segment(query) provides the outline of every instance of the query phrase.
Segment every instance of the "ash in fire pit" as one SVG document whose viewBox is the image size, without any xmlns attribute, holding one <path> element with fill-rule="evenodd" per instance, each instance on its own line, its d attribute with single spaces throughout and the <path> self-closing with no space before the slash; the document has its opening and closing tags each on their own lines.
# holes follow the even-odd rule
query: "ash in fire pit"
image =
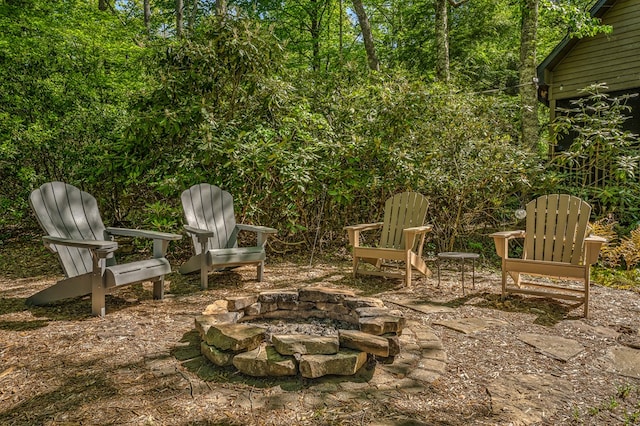
<svg viewBox="0 0 640 426">
<path fill-rule="evenodd" d="M 285 321 L 279 320 L 261 321 L 251 321 L 251 324 L 265 329 L 265 340 L 270 343 L 273 335 L 295 335 L 338 336 L 340 330 L 357 330 L 358 328 L 355 324 L 342 321 L 335 321 L 326 319 L 322 320 L 312 318 L 305 322 Z"/>
<path fill-rule="evenodd" d="M 202 337 L 201 350 L 204 356 L 215 364 L 221 366 L 234 365 L 240 372 L 253 376 L 280 376 L 300 374 L 304 377 L 313 378 L 329 375 L 351 375 L 356 373 L 368 359 L 380 359 L 389 364 L 400 351 L 398 339 L 406 322 L 401 312 L 388 309 L 380 299 L 357 297 L 351 292 L 318 287 L 295 290 L 263 292 L 255 295 L 229 298 L 217 301 L 208 308 L 205 315 L 196 318 L 196 326 Z"/>
</svg>

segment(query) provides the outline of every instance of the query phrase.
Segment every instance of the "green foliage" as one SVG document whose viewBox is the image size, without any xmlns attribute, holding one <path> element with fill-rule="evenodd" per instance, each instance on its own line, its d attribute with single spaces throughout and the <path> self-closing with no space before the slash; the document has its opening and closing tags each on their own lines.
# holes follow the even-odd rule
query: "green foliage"
<svg viewBox="0 0 640 426">
<path fill-rule="evenodd" d="M 637 135 L 624 130 L 622 124 L 630 118 L 626 114 L 630 108 L 624 104 L 628 96 L 614 98 L 601 91 L 607 88 L 601 84 L 592 86 L 584 90 L 588 96 L 571 101 L 572 108 L 563 110 L 552 125 L 556 135 L 567 135 L 572 139 L 569 149 L 558 153 L 552 158 L 551 166 L 559 175 L 559 185 L 560 189 L 579 196 L 591 202 L 596 210 L 595 217 L 602 217 L 608 214 L 615 214 L 622 224 L 634 223 L 640 219 L 640 182 L 638 174 L 640 166 L 640 148 L 636 143 Z"/>
<path fill-rule="evenodd" d="M 574 37 L 581 38 L 592 37 L 600 33 L 609 34 L 614 30 L 610 25 L 603 25 L 599 18 L 595 18 L 590 15 L 588 7 L 595 3 L 590 0 L 566 0 L 562 2 L 551 0 L 542 0 L 543 11 L 547 14 L 546 18 L 557 25 L 560 28 L 564 29 L 569 37 Z"/>
<path fill-rule="evenodd" d="M 503 207 L 506 199 L 529 181 L 536 158 L 512 143 L 516 130 L 512 127 L 514 107 L 508 98 L 450 94 L 446 87 L 430 86 L 408 73 L 396 71 L 390 74 L 361 77 L 354 73 L 336 74 L 330 84 L 312 81 L 316 110 L 324 112 L 334 136 L 331 152 L 326 152 L 317 165 L 322 174 L 318 175 L 329 196 L 325 208 L 332 215 L 321 218 L 324 234 L 334 233 L 346 224 L 380 220 L 384 200 L 398 191 L 415 190 L 428 195 L 432 201 L 429 220 L 436 225 L 434 236 L 438 250 L 460 245 L 459 237 L 497 220 L 496 211 Z"/>
<path fill-rule="evenodd" d="M 516 110 L 508 97 L 452 95 L 434 101 L 430 113 L 425 115 L 424 122 L 427 127 L 422 130 L 425 158 L 421 167 L 424 192 L 431 195 L 433 207 L 429 217 L 434 224 L 440 251 L 450 251 L 462 245 L 460 237 L 474 233 L 483 227 L 498 222 L 511 196 L 526 189 L 536 169 L 536 156 L 513 143 L 516 138 L 510 111 Z"/>
<path fill-rule="evenodd" d="M 0 227 L 28 218 L 27 196 L 32 188 L 47 180 L 63 180 L 81 186 L 97 197 L 106 221 L 165 230 L 178 230 L 181 220 L 179 192 L 193 184 L 205 181 L 219 185 L 234 194 L 239 220 L 274 226 L 280 230 L 278 238 L 303 244 L 344 244 L 343 225 L 379 220 L 385 199 L 398 191 L 417 190 L 431 197 L 429 220 L 436 226 L 429 251 L 453 250 L 456 246 L 482 251 L 484 228 L 500 222 L 531 193 L 544 192 L 554 182 L 569 187 L 561 169 L 548 179 L 536 154 L 517 146 L 518 100 L 497 90 L 490 95 L 477 94 L 478 90 L 514 85 L 517 70 L 519 15 L 517 2 L 478 0 L 450 9 L 452 70 L 458 87 L 431 84 L 434 62 L 432 1 L 370 3 L 368 9 L 385 71 L 369 74 L 355 21 L 337 2 L 229 2 L 231 14 L 222 21 L 211 15 L 211 3 L 185 15 L 185 37 L 174 38 L 173 2 L 156 2 L 148 35 L 144 27 L 139 3 L 119 0 L 116 10 L 101 13 L 94 4 L 73 0 L 54 2 L 31 0 L 0 3 L 0 174 Z M 626 212 L 640 192 L 630 185 L 635 165 L 612 153 L 624 174 L 615 174 L 617 184 L 592 191 L 608 212 Z"/>
<path fill-rule="evenodd" d="M 128 37 L 122 22 L 114 16 L 102 13 L 85 2 L 71 0 L 63 2 L 25 2 L 16 6 L 13 2 L 0 4 L 0 178 L 3 182 L 0 203 L 10 208 L 0 210 L 0 225 L 25 219 L 26 201 L 30 190 L 45 180 L 61 180 L 89 183 L 94 163 L 93 152 L 117 137 L 121 121 L 127 114 L 126 98 L 139 84 L 135 63 L 142 50 Z"/>
<path fill-rule="evenodd" d="M 150 59 L 148 66 L 155 84 L 140 94 L 132 108 L 135 116 L 123 137 L 105 150 L 96 174 L 112 185 L 111 192 L 143 195 L 134 199 L 119 197 L 123 205 L 114 206 L 114 210 L 136 210 L 143 214 L 142 204 L 146 201 L 154 202 L 156 188 L 166 195 L 174 196 L 187 185 L 202 180 L 218 181 L 225 171 L 227 161 L 220 161 L 218 154 L 222 151 L 235 155 L 234 150 L 223 147 L 226 141 L 240 142 L 241 135 L 247 134 L 244 126 L 265 122 L 271 127 L 271 110 L 278 107 L 278 78 L 271 75 L 277 71 L 281 49 L 273 37 L 257 23 L 246 20 L 229 20 L 224 23 L 212 18 L 190 37 L 168 42 L 160 41 L 154 47 L 155 53 Z"/>
<path fill-rule="evenodd" d="M 519 56 L 520 26 L 519 9 L 514 1 L 474 0 L 466 3 L 461 7 L 452 9 L 450 13 L 453 27 L 450 34 L 451 67 L 458 80 L 466 86 L 472 87 L 478 90 L 488 90 L 505 87 L 508 94 L 517 94 Z"/>
<path fill-rule="evenodd" d="M 324 74 L 302 72 L 280 75 L 285 59 L 281 54 L 282 48 L 272 33 L 250 19 L 221 21 L 213 19 L 191 37 L 158 46 L 154 63 L 160 63 L 154 90 L 140 99 L 127 137 L 113 144 L 104 154 L 98 172 L 121 203 L 113 211 L 138 212 L 139 217 L 130 219 L 164 228 L 176 223 L 179 192 L 202 180 L 220 185 L 235 196 L 240 219 L 279 227 L 281 239 L 300 239 L 309 246 L 318 234 L 321 241 L 334 242 L 344 224 L 375 220 L 385 199 L 398 191 L 417 190 L 433 197 L 432 221 L 438 224 L 436 238 L 439 250 L 459 244 L 459 236 L 495 220 L 494 212 L 504 206 L 505 199 L 528 183 L 530 171 L 535 170 L 535 157 L 511 143 L 517 132 L 511 111 L 516 109 L 509 98 L 451 94 L 446 87 L 429 86 L 413 75 L 399 70 L 385 74 L 367 75 L 348 65 L 346 71 Z M 165 213 L 159 202 L 172 204 Z"/>
</svg>

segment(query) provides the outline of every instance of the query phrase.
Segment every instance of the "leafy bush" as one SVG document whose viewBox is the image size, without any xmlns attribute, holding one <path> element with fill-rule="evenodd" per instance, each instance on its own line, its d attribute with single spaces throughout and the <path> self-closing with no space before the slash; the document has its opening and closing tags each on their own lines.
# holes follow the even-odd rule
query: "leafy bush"
<svg viewBox="0 0 640 426">
<path fill-rule="evenodd" d="M 30 188 L 45 180 L 59 179 L 83 186 L 98 198 L 106 222 L 171 230 L 178 229 L 181 222 L 180 191 L 203 181 L 216 184 L 234 194 L 239 220 L 278 227 L 283 248 L 346 245 L 343 225 L 380 220 L 385 199 L 400 191 L 418 190 L 431 198 L 429 221 L 435 225 L 430 250 L 448 250 L 466 245 L 462 237 L 474 234 L 474 251 L 486 226 L 501 221 L 514 196 L 532 190 L 532 176 L 540 170 L 537 157 L 516 145 L 517 104 L 509 97 L 454 93 L 453 88 L 426 83 L 416 75 L 402 70 L 371 74 L 349 62 L 340 70 L 321 75 L 307 70 L 284 71 L 286 60 L 281 44 L 271 31 L 254 21 L 239 17 L 222 21 L 212 18 L 199 25 L 188 37 L 172 40 L 157 40 L 147 63 L 127 92 L 123 83 L 109 92 L 105 80 L 97 76 L 90 87 L 79 85 L 77 89 L 101 94 L 93 102 L 70 104 L 64 93 L 59 91 L 61 108 L 45 122 L 41 117 L 25 128 L 18 122 L 5 124 L 3 130 L 21 136 L 0 148 L 13 161 L 28 167 L 10 169 L 9 176 L 16 185 L 12 194 L 25 201 Z M 20 213 L 27 207 L 6 198 L 0 201 Z"/>
<path fill-rule="evenodd" d="M 567 135 L 572 139 L 569 148 L 556 154 L 550 164 L 552 170 L 558 173 L 559 189 L 587 200 L 593 205 L 596 217 L 603 217 L 613 213 L 623 225 L 635 224 L 640 218 L 640 181 L 638 174 L 640 167 L 640 147 L 637 143 L 637 135 L 623 129 L 623 124 L 630 118 L 627 114 L 630 109 L 625 103 L 629 96 L 613 97 L 601 92 L 607 88 L 604 84 L 597 84 L 582 90 L 587 96 L 571 101 L 572 107 L 561 111 L 552 126 L 556 135 Z"/>
<path fill-rule="evenodd" d="M 100 12 L 94 5 L 76 0 L 63 2 L 4 2 L 0 4 L 0 124 L 0 207 L 0 225 L 22 223 L 29 218 L 27 200 L 30 191 L 43 182 L 50 180 L 63 180 L 93 191 L 96 182 L 93 178 L 96 162 L 96 153 L 116 139 L 121 132 L 121 123 L 126 120 L 129 94 L 141 86 L 142 80 L 135 64 L 144 51 L 132 41 L 128 31 L 117 16 Z"/>
</svg>

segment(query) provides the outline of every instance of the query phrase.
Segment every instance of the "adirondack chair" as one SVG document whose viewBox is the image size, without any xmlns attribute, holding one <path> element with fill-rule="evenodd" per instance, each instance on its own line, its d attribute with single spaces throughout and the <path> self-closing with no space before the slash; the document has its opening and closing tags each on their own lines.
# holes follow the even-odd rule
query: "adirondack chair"
<svg viewBox="0 0 640 426">
<path fill-rule="evenodd" d="M 33 191 L 28 200 L 42 228 L 48 234 L 42 238 L 46 247 L 57 254 L 65 274 L 65 278 L 28 298 L 27 303 L 38 305 L 45 305 L 59 300 L 91 294 L 92 306 L 92 314 L 100 316 L 105 316 L 105 295 L 107 291 L 116 287 L 146 281 L 153 281 L 153 297 L 160 300 L 163 296 L 164 275 L 171 272 L 170 264 L 164 256 L 170 241 L 180 239 L 181 235 L 141 230 L 109 227 L 105 228 L 95 198 L 89 194 L 71 185 L 61 182 L 50 182 Z M 114 236 L 153 238 L 153 258 L 117 265 L 114 254 L 118 247 L 118 243 L 112 240 Z"/>
<path fill-rule="evenodd" d="M 269 227 L 241 224 L 236 223 L 232 197 L 230 193 L 207 183 L 202 183 L 185 190 L 181 195 L 181 199 L 186 221 L 185 230 L 192 238 L 194 255 L 179 269 L 180 273 L 187 274 L 200 270 L 201 289 L 207 289 L 209 271 L 214 270 L 220 271 L 244 265 L 257 265 L 257 280 L 262 281 L 266 256 L 265 247 L 268 235 L 277 233 L 275 229 Z M 240 231 L 252 232 L 256 234 L 256 245 L 248 247 L 238 247 L 237 237 Z"/>
<path fill-rule="evenodd" d="M 502 258 L 502 296 L 512 293 L 543 296 L 566 300 L 580 301 L 584 306 L 584 316 L 588 318 L 589 308 L 590 266 L 597 261 L 600 249 L 607 240 L 601 237 L 588 235 L 588 225 L 591 209 L 591 205 L 576 197 L 564 194 L 553 194 L 539 197 L 526 205 L 526 230 L 508 231 L 492 233 L 497 253 Z M 548 283 L 524 281 L 522 276 L 544 276 L 554 278 L 563 278 L 582 282 L 582 289 L 560 283 Z M 524 238 L 523 258 L 509 258 L 509 241 L 515 238 Z M 512 278 L 514 285 L 508 284 L 508 277 Z"/>
<path fill-rule="evenodd" d="M 413 191 L 397 194 L 386 201 L 383 222 L 345 226 L 353 253 L 353 271 L 354 277 L 360 274 L 403 278 L 405 285 L 410 286 L 412 278 L 412 268 L 426 276 L 430 275 L 430 271 L 422 258 L 423 247 L 427 232 L 431 231 L 432 225 L 424 225 L 428 204 L 427 197 Z M 381 229 L 381 238 L 379 244 L 375 247 L 361 246 L 360 237 L 362 232 Z M 360 267 L 362 262 L 368 263 L 374 266 L 376 270 L 368 270 Z M 404 262 L 404 271 L 397 269 L 399 262 Z M 389 269 L 395 266 L 395 272 Z M 394 264 L 384 261 L 394 261 Z"/>
</svg>

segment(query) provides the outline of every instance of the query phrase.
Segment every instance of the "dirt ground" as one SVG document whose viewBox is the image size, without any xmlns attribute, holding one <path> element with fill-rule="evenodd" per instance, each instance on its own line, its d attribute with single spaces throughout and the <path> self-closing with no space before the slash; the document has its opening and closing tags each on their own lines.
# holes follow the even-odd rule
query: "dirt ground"
<svg viewBox="0 0 640 426">
<path fill-rule="evenodd" d="M 593 286 L 590 319 L 579 318 L 583 308 L 545 299 L 512 297 L 502 301 L 499 296 L 499 274 L 484 265 L 477 271 L 475 287 L 462 295 L 459 270 L 446 269 L 440 289 L 435 278 L 416 277 L 412 288 L 401 288 L 396 280 L 351 277 L 349 256 L 323 261 L 284 262 L 271 259 L 266 268 L 264 283 L 257 283 L 253 267 L 211 275 L 208 291 L 200 291 L 198 276 L 168 275 L 165 300 L 153 300 L 149 283 L 120 288 L 107 297 L 107 315 L 103 318 L 90 317 L 90 301 L 87 297 L 45 307 L 25 306 L 25 298 L 62 277 L 55 258 L 33 244 L 5 244 L 0 246 L 0 333 L 0 425 L 282 425 L 374 424 L 387 425 L 629 424 L 640 424 L 640 380 L 612 373 L 604 361 L 608 349 L 622 344 L 621 337 L 633 338 L 640 325 L 640 293 Z M 317 285 L 353 290 L 362 295 L 379 297 L 408 318 L 430 327 L 440 339 L 447 354 L 446 371 L 434 381 L 392 391 L 375 387 L 375 371 L 356 376 L 313 379 L 253 379 L 229 369 L 214 368 L 198 356 L 198 338 L 193 321 L 210 303 L 225 296 L 275 288 L 296 288 Z M 541 393 L 536 422 L 500 411 L 488 389 L 499 377 L 545 374 L 569 384 L 570 390 L 552 401 Z M 549 357 L 516 338 L 521 333 L 547 334 L 576 340 L 586 349 L 566 362 Z M 467 335 L 434 323 L 458 318 L 488 318 L 501 324 Z M 408 299 L 447 308 L 439 312 L 425 313 L 403 306 Z"/>
</svg>

